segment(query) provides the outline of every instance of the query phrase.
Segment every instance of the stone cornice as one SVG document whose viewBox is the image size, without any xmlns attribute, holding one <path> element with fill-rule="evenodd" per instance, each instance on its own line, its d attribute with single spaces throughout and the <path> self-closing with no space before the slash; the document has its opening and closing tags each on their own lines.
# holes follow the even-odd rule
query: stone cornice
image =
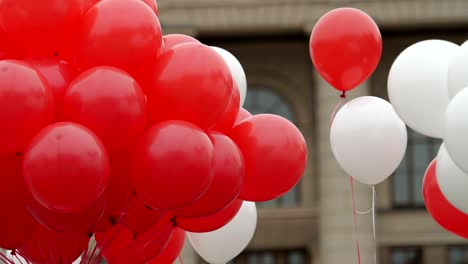
<svg viewBox="0 0 468 264">
<path fill-rule="evenodd" d="M 383 29 L 418 27 L 426 27 L 435 25 L 442 26 L 468 26 L 468 1 L 464 0 L 356 0 L 352 1 L 340 0 L 321 1 L 317 0 L 194 0 L 159 0 L 161 21 L 168 31 L 181 31 L 204 35 L 269 34 L 273 33 L 304 32 L 308 34 L 319 17 L 331 9 L 342 6 L 352 6 L 363 10 L 372 16 Z"/>
</svg>

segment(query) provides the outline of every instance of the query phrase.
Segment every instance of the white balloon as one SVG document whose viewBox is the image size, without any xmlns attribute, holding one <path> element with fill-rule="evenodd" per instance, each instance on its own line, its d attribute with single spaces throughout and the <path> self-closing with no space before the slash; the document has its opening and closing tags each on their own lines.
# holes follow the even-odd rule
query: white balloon
<svg viewBox="0 0 468 264">
<path fill-rule="evenodd" d="M 246 75 L 243 68 L 241 64 L 236 57 L 229 52 L 221 48 L 217 47 L 212 47 L 216 52 L 222 56 L 229 67 L 232 75 L 233 79 L 236 83 L 240 93 L 240 105 L 243 106 L 244 104 L 247 92 L 247 82 Z"/>
<path fill-rule="evenodd" d="M 409 47 L 400 54 L 394 62 L 389 73 L 388 84 L 388 90 L 390 101 L 399 115 L 408 126 L 421 133 L 430 137 L 443 138 L 445 111 L 449 101 L 448 88 L 447 90 L 448 68 L 449 64 L 459 50 L 459 46 L 451 42 L 440 40 L 426 40 L 415 44 Z"/>
<path fill-rule="evenodd" d="M 369 185 L 374 185 L 383 181 L 393 173 L 402 161 L 406 150 L 407 142 L 407 133 L 405 125 L 395 112 L 391 104 L 381 98 L 369 96 L 363 96 L 355 99 L 344 105 L 337 114 L 332 124 L 331 131 L 331 145 L 334 155 L 338 162 L 345 171 L 359 181 Z"/>
<path fill-rule="evenodd" d="M 459 168 L 468 173 L 468 139 L 467 141 L 468 133 L 468 87 L 467 87 L 455 96 L 448 106 L 446 111 L 445 124 L 444 142 L 450 155 Z"/>
<path fill-rule="evenodd" d="M 461 47 L 449 64 L 448 77 L 448 90 L 450 98 L 452 98 L 459 92 L 468 86 L 468 44 L 461 45 Z"/>
<path fill-rule="evenodd" d="M 450 203 L 455 207 L 464 213 L 468 213 L 468 193 L 467 189 L 468 183 L 468 175 L 459 168 L 456 165 L 451 158 L 444 144 L 440 148 L 437 158 L 436 169 L 436 178 L 439 185 L 441 191 Z"/>
<path fill-rule="evenodd" d="M 204 233 L 193 233 L 187 232 L 188 239 L 195 250 L 206 262 L 213 264 L 223 264 L 233 259 L 245 249 L 250 242 L 255 232 L 257 221 L 257 213 L 255 203 L 244 201 L 239 212 L 237 214 L 227 225 L 215 231 Z"/>
</svg>

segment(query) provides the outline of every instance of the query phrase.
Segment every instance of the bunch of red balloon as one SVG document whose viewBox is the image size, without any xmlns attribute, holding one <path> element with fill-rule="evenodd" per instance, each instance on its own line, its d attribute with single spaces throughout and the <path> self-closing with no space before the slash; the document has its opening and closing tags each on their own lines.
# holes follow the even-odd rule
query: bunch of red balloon
<svg viewBox="0 0 468 264">
<path fill-rule="evenodd" d="M 180 35 L 162 35 L 156 0 L 5 0 L 0 2 L 0 158 L 0 177 L 3 187 L 0 192 L 0 247 L 11 250 L 32 263 L 71 263 L 81 255 L 83 263 L 96 263 L 103 256 L 110 263 L 172 263 L 181 251 L 186 232 L 208 232 L 221 228 L 234 218 L 244 201 L 258 202 L 273 199 L 287 192 L 298 182 L 305 169 L 307 154 L 305 140 L 297 128 L 287 120 L 273 115 L 251 115 L 241 108 L 242 93 L 225 58 L 212 48 L 191 37 Z M 88 249 L 88 243 L 93 236 L 97 245 Z M 1 254 L 0 262 L 13 262 Z"/>
</svg>

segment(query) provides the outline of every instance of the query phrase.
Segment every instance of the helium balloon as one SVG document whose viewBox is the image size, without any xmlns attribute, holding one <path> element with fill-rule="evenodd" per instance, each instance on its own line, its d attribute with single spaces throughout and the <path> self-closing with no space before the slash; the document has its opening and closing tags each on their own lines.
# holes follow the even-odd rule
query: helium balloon
<svg viewBox="0 0 468 264">
<path fill-rule="evenodd" d="M 206 233 L 188 233 L 188 239 L 195 250 L 203 259 L 212 264 L 223 263 L 227 263 L 233 259 L 245 249 L 250 242 L 254 234 L 257 223 L 257 213 L 255 203 L 251 202 L 244 202 L 241 209 L 234 218 L 226 225 L 218 230 Z M 229 244 L 225 242 L 229 240 Z"/>
<path fill-rule="evenodd" d="M 3 152 L 23 152 L 30 139 L 43 127 L 52 121 L 54 111 L 53 104 L 53 94 L 47 82 L 39 72 L 26 63 L 12 60 L 0 61 L 0 150 Z"/>
<path fill-rule="evenodd" d="M 248 112 L 248 111 L 241 107 L 239 110 L 239 112 L 237 116 L 235 121 L 234 126 L 236 126 L 241 122 L 246 119 L 252 116 L 253 115 Z"/>
<path fill-rule="evenodd" d="M 141 0 L 145 3 L 152 9 L 154 13 L 158 16 L 159 14 L 158 8 L 156 0 Z M 93 6 L 97 3 L 101 1 L 102 0 L 83 0 L 84 8 L 85 12 L 87 11 Z"/>
<path fill-rule="evenodd" d="M 449 97 L 447 87 L 447 75 L 449 64 L 460 49 L 458 45 L 447 41 L 439 40 L 426 40 L 415 44 L 409 47 L 398 56 L 391 68 L 388 79 L 388 90 L 390 101 L 398 114 L 408 126 L 420 133 L 430 137 L 443 138 L 445 114 L 446 108 L 449 102 Z"/>
<path fill-rule="evenodd" d="M 154 226 L 148 231 L 143 234 L 136 236 L 132 233 L 124 226 L 117 224 L 112 229 L 105 233 L 97 234 L 96 239 L 99 248 L 106 260 L 110 263 L 123 264 L 127 263 L 144 264 L 158 256 L 161 253 L 168 243 L 174 232 L 174 229 L 171 222 L 164 219 Z"/>
<path fill-rule="evenodd" d="M 240 106 L 244 105 L 247 93 L 247 81 L 246 76 L 244 70 L 242 66 L 236 57 L 226 50 L 218 47 L 212 47 L 218 54 L 222 56 L 227 65 L 228 65 L 232 75 L 233 80 L 236 85 L 236 87 L 239 91 L 240 99 Z"/>
<path fill-rule="evenodd" d="M 177 228 L 175 228 L 173 233 L 168 243 L 161 253 L 155 258 L 150 261 L 149 264 L 161 264 L 174 263 L 174 262 L 180 255 L 184 245 L 185 241 L 185 237 L 186 235 L 184 230 Z"/>
<path fill-rule="evenodd" d="M 466 199 L 468 199 L 468 194 L 464 188 L 465 184 L 468 184 L 468 173 L 466 173 L 459 168 L 452 159 L 447 150 L 444 143 L 442 144 L 437 157 L 437 181 L 441 191 L 449 202 L 455 207 L 463 213 L 468 214 L 468 206 L 466 203 Z"/>
<path fill-rule="evenodd" d="M 35 232 L 31 238 L 21 247 L 18 249 L 18 253 L 28 261 L 34 263 L 48 263 L 53 264 L 70 263 L 79 258 L 82 253 L 87 249 L 90 238 L 86 235 L 72 235 L 53 231 L 41 225 L 37 224 L 35 228 Z"/>
<path fill-rule="evenodd" d="M 163 54 L 161 56 L 153 73 L 153 85 L 148 93 L 148 107 L 149 115 L 154 124 L 166 120 L 184 120 L 195 124 L 199 126 L 203 129 L 207 129 L 213 126 L 226 110 L 232 93 L 233 86 L 232 77 L 228 67 L 221 56 L 209 47 L 196 43 L 185 43 L 176 46 Z M 185 63 L 188 61 L 192 63 Z"/>
<path fill-rule="evenodd" d="M 143 233 L 147 231 L 152 227 L 163 217 L 165 212 L 160 210 L 151 208 L 147 206 L 139 199 L 136 196 L 132 203 L 129 207 L 128 210 L 124 213 L 120 223 L 126 226 L 127 229 L 136 235 Z"/>
<path fill-rule="evenodd" d="M 71 65 L 55 56 L 43 56 L 41 57 L 37 56 L 35 57 L 29 57 L 22 60 L 28 63 L 41 73 L 46 80 L 53 93 L 54 99 L 54 112 L 55 110 L 54 119 L 56 121 L 60 120 L 60 115 L 62 108 L 62 100 L 66 90 L 73 79 L 76 77 L 77 73 L 75 69 Z"/>
<path fill-rule="evenodd" d="M 371 185 L 375 185 L 383 181 L 393 173 L 402 161 L 406 150 L 407 142 L 407 133 L 405 124 L 401 120 L 395 112 L 391 104 L 384 100 L 376 97 L 368 96 L 363 96 L 355 99 L 346 104 L 336 115 L 331 127 L 330 138 L 332 151 L 339 164 L 346 172 L 357 180 L 365 184 Z"/>
<path fill-rule="evenodd" d="M 81 34 L 79 40 L 77 55 L 78 62 L 81 67 L 85 69 L 97 66 L 113 66 L 131 72 L 139 68 L 156 60 L 160 52 L 162 41 L 162 33 L 158 18 L 152 10 L 142 1 L 126 0 L 104 0 L 91 7 L 85 15 L 83 19 Z"/>
<path fill-rule="evenodd" d="M 190 36 L 182 34 L 171 34 L 163 36 L 163 46 L 162 53 L 167 51 L 177 45 L 185 43 L 200 43 L 198 40 Z"/>
<path fill-rule="evenodd" d="M 208 216 L 216 213 L 220 211 L 230 204 L 238 195 L 242 187 L 242 182 L 244 177 L 245 171 L 244 161 L 239 149 L 233 141 L 228 137 L 220 133 L 214 132 L 211 135 L 214 148 L 214 179 L 206 192 L 192 204 L 175 211 L 176 215 L 188 218 L 194 218 Z"/>
<path fill-rule="evenodd" d="M 239 112 L 240 107 L 240 103 L 239 90 L 238 91 L 237 86 L 234 82 L 234 87 L 230 102 L 229 103 L 224 113 L 220 118 L 213 128 L 211 128 L 212 130 L 219 131 L 225 133 L 229 132 L 233 127 Z"/>
<path fill-rule="evenodd" d="M 13 44 L 4 31 L 0 26 L 0 60 L 11 59 L 20 59 L 24 57 L 24 51 L 21 50 L 18 46 Z"/>
<path fill-rule="evenodd" d="M 459 50 L 450 62 L 448 70 L 448 85 L 449 97 L 452 98 L 465 88 L 468 87 L 468 79 L 466 76 L 465 71 L 468 66 L 467 60 L 468 58 L 468 43 L 461 46 Z"/>
<path fill-rule="evenodd" d="M 240 149 L 244 158 L 246 171 L 243 185 L 239 198 L 250 201 L 267 201 L 278 197 L 284 194 L 294 187 L 300 179 L 305 169 L 307 158 L 307 149 L 305 139 L 297 127 L 289 121 L 282 117 L 269 114 L 261 114 L 246 119 L 232 129 L 230 136 Z"/>
<path fill-rule="evenodd" d="M 369 78 L 376 68 L 380 60 L 382 52 L 382 38 L 378 27 L 371 17 L 365 13 L 357 9 L 351 8 L 337 8 L 322 16 L 316 24 L 311 34 L 310 43 L 310 53 L 314 66 L 319 73 L 331 86 L 340 91 L 346 92 L 355 88 Z"/>
<path fill-rule="evenodd" d="M 42 206 L 54 211 L 64 213 L 77 213 L 90 207 L 103 194 L 109 178 L 109 160 L 106 149 L 98 137 L 88 129 L 80 125 L 66 122 L 59 122 L 44 128 L 32 139 L 25 153 L 23 161 L 23 176 L 27 189 Z"/>
<path fill-rule="evenodd" d="M 156 15 L 157 16 L 159 16 L 159 12 L 157 2 L 156 0 L 141 0 L 145 3 L 151 8 Z"/>
<path fill-rule="evenodd" d="M 0 165 L 2 172 L 0 175 L 0 179 L 3 187 L 0 193 L 0 247 L 6 249 L 15 249 L 19 247 L 31 237 L 34 231 L 34 220 L 25 206 L 23 194 L 25 187 L 22 178 L 22 173 L 21 168 L 22 160 L 22 156 L 17 156 L 14 154 L 0 154 Z"/>
<path fill-rule="evenodd" d="M 210 232 L 219 229 L 224 226 L 232 220 L 236 215 L 239 211 L 243 203 L 243 201 L 239 199 L 235 199 L 226 207 L 220 211 L 212 215 L 203 217 L 195 218 L 187 218 L 176 216 L 175 222 L 177 226 L 187 231 L 199 233 Z"/>
<path fill-rule="evenodd" d="M 35 1 L 25 0 L 5 0 L 0 2 L 0 23 L 7 34 L 14 43 L 18 45 L 31 54 L 51 55 L 72 42 L 79 27 L 83 13 L 81 0 L 39 0 Z"/>
<path fill-rule="evenodd" d="M 135 147 L 130 178 L 137 194 L 145 203 L 151 207 L 164 210 L 177 209 L 192 203 L 202 195 L 208 188 L 213 178 L 213 145 L 208 136 L 198 127 L 188 122 L 172 120 L 160 123 L 151 127 L 140 139 Z"/>
<path fill-rule="evenodd" d="M 468 173 L 468 143 L 466 140 L 466 136 L 468 133 L 468 122 L 466 118 L 466 113 L 468 113 L 468 89 L 464 89 L 455 96 L 450 103 L 447 108 L 445 116 L 445 122 L 444 143 L 450 155 L 457 166 L 465 172 Z"/>
<path fill-rule="evenodd" d="M 125 150 L 133 144 L 143 132 L 146 122 L 146 105 L 144 96 L 138 84 L 130 75 L 119 69 L 111 67 L 97 67 L 88 70 L 79 75 L 71 84 L 64 97 L 63 102 L 63 116 L 65 120 L 79 123 L 91 129 L 101 138 L 108 150 L 112 153 Z"/>
<path fill-rule="evenodd" d="M 81 235 L 85 235 L 91 233 L 95 230 L 94 227 L 102 217 L 106 206 L 104 197 L 100 197 L 96 202 L 84 210 L 76 213 L 62 213 L 50 210 L 46 208 L 36 201 L 29 192 L 24 192 L 25 203 L 29 211 L 36 221 L 49 229 L 62 233 Z"/>
<path fill-rule="evenodd" d="M 436 160 L 434 160 L 429 166 L 425 174 L 423 184 L 423 196 L 427 210 L 436 222 L 445 229 L 468 240 L 468 229 L 465 227 L 468 220 L 468 214 L 462 212 L 453 206 L 446 198 L 442 192 L 437 181 L 436 173 L 437 169 Z"/>
</svg>

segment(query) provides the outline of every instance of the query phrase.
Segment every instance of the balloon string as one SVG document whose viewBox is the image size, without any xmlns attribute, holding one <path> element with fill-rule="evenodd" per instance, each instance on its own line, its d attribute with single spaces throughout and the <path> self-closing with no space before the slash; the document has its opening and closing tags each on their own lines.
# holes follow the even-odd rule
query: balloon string
<svg viewBox="0 0 468 264">
<path fill-rule="evenodd" d="M 375 186 L 373 186 L 371 187 L 372 191 L 372 219 L 373 231 L 373 235 L 374 249 L 373 247 L 374 253 L 374 263 L 377 264 L 377 250 L 376 231 L 376 209 L 375 211 L 376 205 L 375 207 L 376 199 L 376 195 Z"/>
<path fill-rule="evenodd" d="M 178 258 L 180 263 L 180 264 L 184 264 L 183 260 L 180 254 Z"/>
<path fill-rule="evenodd" d="M 330 126 L 331 126 L 338 111 L 344 102 L 345 102 L 346 98 L 347 97 L 341 97 L 341 98 L 337 104 L 332 112 L 330 119 Z"/>
<path fill-rule="evenodd" d="M 352 197 L 353 212 L 354 224 L 354 229 L 356 237 L 356 246 L 357 250 L 358 264 L 361 264 L 361 260 L 360 249 L 359 240 L 357 236 L 358 235 L 357 220 L 357 214 L 355 197 L 354 180 L 354 179 L 351 175 L 350 177 L 350 182 Z"/>
</svg>

